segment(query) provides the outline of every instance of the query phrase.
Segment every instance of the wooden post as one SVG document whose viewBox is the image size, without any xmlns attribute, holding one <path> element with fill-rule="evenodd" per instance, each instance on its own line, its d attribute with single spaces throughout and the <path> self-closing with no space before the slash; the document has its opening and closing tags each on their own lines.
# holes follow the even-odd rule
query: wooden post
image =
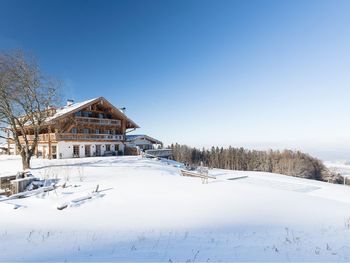
<svg viewBox="0 0 350 263">
<path fill-rule="evenodd" d="M 51 138 L 50 134 L 51 132 L 51 128 L 49 125 L 48 130 L 48 145 L 49 149 L 48 152 L 50 161 L 52 159 L 52 155 L 51 142 Z"/>
<path fill-rule="evenodd" d="M 123 142 L 126 138 L 125 139 L 126 127 L 126 122 L 123 118 L 123 120 L 121 120 L 121 129 L 123 137 Z"/>
</svg>

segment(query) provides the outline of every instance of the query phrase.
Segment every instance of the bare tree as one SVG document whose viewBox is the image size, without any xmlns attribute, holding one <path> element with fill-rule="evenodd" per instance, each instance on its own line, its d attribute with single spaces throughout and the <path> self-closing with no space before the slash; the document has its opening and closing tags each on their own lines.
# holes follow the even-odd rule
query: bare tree
<svg viewBox="0 0 350 263">
<path fill-rule="evenodd" d="M 25 55 L 22 51 L 7 52 L 0 52 L 0 128 L 6 131 L 10 136 L 22 158 L 23 170 L 30 168 L 30 161 L 35 152 L 39 140 L 39 136 L 41 131 L 45 125 L 45 122 L 52 112 L 50 107 L 59 101 L 59 92 L 60 83 L 49 77 L 43 75 L 34 59 Z M 3 139 L 8 136 L 0 135 Z"/>
</svg>

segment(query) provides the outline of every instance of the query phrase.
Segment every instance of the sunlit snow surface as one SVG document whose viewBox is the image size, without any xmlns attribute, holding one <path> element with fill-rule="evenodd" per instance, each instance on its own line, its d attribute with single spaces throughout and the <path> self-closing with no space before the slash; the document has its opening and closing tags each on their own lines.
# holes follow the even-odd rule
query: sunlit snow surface
<svg viewBox="0 0 350 263">
<path fill-rule="evenodd" d="M 0 202 L 0 261 L 150 261 L 154 262 L 235 261 L 350 261 L 350 187 L 267 173 L 231 171 L 216 169 L 210 170 L 210 174 L 216 176 L 217 180 L 210 180 L 208 184 L 202 184 L 200 179 L 180 176 L 180 166 L 173 162 L 164 162 L 136 157 L 102 157 L 61 160 L 33 160 L 32 174 L 42 178 L 56 178 L 61 179 L 59 183 L 66 181 L 69 187 L 32 197 L 5 202 Z M 20 169 L 20 160 L 16 157 L 0 156 L 0 174 L 11 174 Z M 58 210 L 57 206 L 91 193 L 98 184 L 100 190 L 109 189 L 90 200 L 70 206 L 63 210 Z M 23 206 L 15 210 L 10 203 Z"/>
</svg>

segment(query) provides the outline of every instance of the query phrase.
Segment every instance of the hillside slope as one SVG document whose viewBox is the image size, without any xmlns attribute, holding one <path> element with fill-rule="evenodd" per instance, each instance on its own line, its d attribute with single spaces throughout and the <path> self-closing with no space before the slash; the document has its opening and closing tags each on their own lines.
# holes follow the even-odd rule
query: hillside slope
<svg viewBox="0 0 350 263">
<path fill-rule="evenodd" d="M 189 261 L 350 261 L 350 187 L 328 184 L 323 182 L 259 172 L 245 172 L 214 169 L 209 172 L 218 178 L 203 185 L 199 179 L 180 176 L 178 168 L 169 163 L 135 157 L 103 157 L 64 160 L 33 160 L 32 174 L 42 178 L 58 178 L 69 183 L 70 187 L 23 199 L 14 200 L 10 203 L 23 206 L 16 210 L 8 203 L 0 202 L 0 261 L 159 261 L 164 262 Z M 100 189 L 107 189 L 101 195 L 59 211 L 57 206 L 91 193 L 98 184 Z M 13 173 L 20 168 L 19 158 L 2 156 L 0 160 L 1 173 Z M 248 176 L 240 179 L 230 180 L 241 176 Z"/>
</svg>

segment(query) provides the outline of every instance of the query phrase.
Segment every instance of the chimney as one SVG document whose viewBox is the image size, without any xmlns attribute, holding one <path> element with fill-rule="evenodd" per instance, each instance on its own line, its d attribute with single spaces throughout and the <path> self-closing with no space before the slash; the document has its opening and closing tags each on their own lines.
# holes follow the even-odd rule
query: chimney
<svg viewBox="0 0 350 263">
<path fill-rule="evenodd" d="M 70 106 L 74 104 L 74 100 L 70 99 L 67 99 L 67 106 Z"/>
<path fill-rule="evenodd" d="M 126 111 L 126 108 L 124 107 L 119 109 L 121 110 L 124 115 Z"/>
</svg>

